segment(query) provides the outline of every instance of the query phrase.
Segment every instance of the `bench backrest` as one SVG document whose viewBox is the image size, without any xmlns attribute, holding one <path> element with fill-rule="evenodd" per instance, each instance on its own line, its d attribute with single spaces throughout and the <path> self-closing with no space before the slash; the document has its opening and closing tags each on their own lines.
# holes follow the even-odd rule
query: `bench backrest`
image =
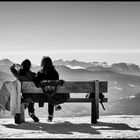
<svg viewBox="0 0 140 140">
<path fill-rule="evenodd" d="M 95 80 L 93 81 L 64 81 L 64 82 L 61 86 L 59 82 L 61 80 L 49 80 L 44 84 L 49 85 L 57 85 L 57 88 L 56 93 L 91 93 L 95 92 Z M 42 89 L 41 88 L 37 88 L 34 83 L 35 82 L 29 81 L 23 81 L 25 82 L 21 82 L 21 92 L 24 93 L 43 93 Z M 104 93 L 107 92 L 108 88 L 108 82 L 106 81 L 99 81 L 99 91 L 100 93 Z"/>
</svg>

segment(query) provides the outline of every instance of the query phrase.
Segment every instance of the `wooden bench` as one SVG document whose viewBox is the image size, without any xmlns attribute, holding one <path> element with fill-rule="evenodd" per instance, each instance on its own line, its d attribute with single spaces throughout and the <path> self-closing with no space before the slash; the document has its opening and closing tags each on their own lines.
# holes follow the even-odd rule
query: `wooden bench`
<svg viewBox="0 0 140 140">
<path fill-rule="evenodd" d="M 96 124 L 97 123 L 97 119 L 99 119 L 99 101 L 100 103 L 99 94 L 102 93 L 107 93 L 108 87 L 108 82 L 106 81 L 101 81 L 97 80 L 91 81 L 64 81 L 63 85 L 62 83 L 61 85 L 60 80 L 49 80 L 45 82 L 46 85 L 53 86 L 57 86 L 56 90 L 56 94 L 59 93 L 75 93 L 73 94 L 80 93 L 87 93 L 94 94 L 93 98 L 71 98 L 71 97 L 65 102 L 76 102 L 76 103 L 80 102 L 91 103 L 91 122 L 92 124 Z M 33 82 L 29 81 L 25 81 L 21 82 L 21 90 L 22 94 L 30 95 L 37 95 L 35 99 L 34 97 L 34 102 L 36 103 L 40 103 L 41 98 L 40 98 L 43 92 L 41 88 L 37 88 Z M 15 123 L 20 121 L 20 123 L 25 121 L 24 107 L 24 103 L 25 102 L 21 103 L 21 113 L 18 117 L 17 114 L 15 118 Z M 107 102 L 108 101 L 106 97 L 105 99 L 104 97 L 103 102 Z M 47 102 L 46 100 L 45 102 Z"/>
</svg>

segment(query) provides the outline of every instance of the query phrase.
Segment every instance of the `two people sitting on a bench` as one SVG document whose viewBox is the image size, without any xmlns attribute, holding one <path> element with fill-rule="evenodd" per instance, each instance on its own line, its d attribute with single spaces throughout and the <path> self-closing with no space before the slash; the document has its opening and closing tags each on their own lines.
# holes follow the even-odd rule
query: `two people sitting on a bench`
<svg viewBox="0 0 140 140">
<path fill-rule="evenodd" d="M 11 71 L 14 75 L 15 77 L 21 81 L 34 81 L 37 87 L 41 87 L 43 91 L 46 94 L 43 94 L 44 98 L 47 98 L 48 104 L 48 121 L 52 121 L 54 112 L 54 106 L 56 111 L 61 109 L 61 106 L 59 104 L 63 103 L 69 98 L 69 94 L 59 94 L 49 95 L 49 90 L 48 90 L 50 87 L 48 89 L 48 86 L 44 87 L 41 86 L 41 81 L 44 80 L 59 80 L 59 75 L 57 71 L 55 69 L 53 65 L 52 61 L 50 57 L 43 57 L 41 63 L 41 70 L 37 72 L 37 74 L 33 72 L 31 72 L 30 67 L 31 69 L 31 64 L 30 60 L 27 59 L 23 61 L 21 65 L 17 64 L 13 64 L 10 69 L 11 69 Z M 30 117 L 36 122 L 40 121 L 39 120 L 37 116 L 35 114 L 34 104 L 33 99 L 32 101 L 28 106 L 28 112 Z M 23 95 L 23 98 L 25 98 L 25 95 Z M 54 93 L 52 90 L 51 93 Z M 51 85 L 52 89 L 53 87 Z M 55 90 L 55 87 L 54 88 Z"/>
</svg>

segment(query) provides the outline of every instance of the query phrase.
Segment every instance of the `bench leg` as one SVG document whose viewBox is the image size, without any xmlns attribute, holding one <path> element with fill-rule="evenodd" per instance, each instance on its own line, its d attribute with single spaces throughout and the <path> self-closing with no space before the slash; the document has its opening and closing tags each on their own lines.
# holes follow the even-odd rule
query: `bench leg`
<svg viewBox="0 0 140 140">
<path fill-rule="evenodd" d="M 95 82 L 95 97 L 92 103 L 91 104 L 91 122 L 92 124 L 96 124 L 97 123 L 97 119 L 99 119 L 99 82 L 97 79 Z M 93 94 L 92 92 L 91 94 Z"/>
<path fill-rule="evenodd" d="M 23 102 L 21 105 L 21 113 L 20 118 L 21 116 L 20 120 L 21 118 L 21 122 L 25 122 L 25 113 L 24 112 L 25 108 L 25 104 Z"/>
<path fill-rule="evenodd" d="M 18 124 L 24 122 L 25 122 L 25 115 L 24 110 L 25 110 L 24 106 L 25 108 L 24 103 L 22 103 L 21 106 L 21 113 L 20 114 L 18 113 L 15 114 L 14 119 L 16 124 Z"/>
<path fill-rule="evenodd" d="M 95 99 L 91 104 L 91 122 L 92 124 L 96 124 L 97 123 L 97 119 L 96 108 L 97 110 L 95 103 Z"/>
<path fill-rule="evenodd" d="M 18 113 L 16 113 L 14 117 L 15 123 L 17 124 L 21 123 L 20 118 L 20 114 Z"/>
</svg>

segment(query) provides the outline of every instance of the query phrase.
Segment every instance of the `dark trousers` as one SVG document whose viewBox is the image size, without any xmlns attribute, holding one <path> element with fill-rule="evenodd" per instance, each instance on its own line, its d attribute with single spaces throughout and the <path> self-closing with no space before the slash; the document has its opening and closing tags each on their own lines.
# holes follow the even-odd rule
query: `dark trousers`
<svg viewBox="0 0 140 140">
<path fill-rule="evenodd" d="M 54 105 L 53 105 L 49 103 L 48 104 L 48 111 L 49 115 L 53 115 L 54 111 Z M 29 113 L 34 113 L 35 109 L 34 108 L 34 103 L 29 103 L 28 110 Z M 51 99 L 52 99 L 52 98 L 51 97 Z M 53 101 L 54 101 L 54 100 L 53 99 Z M 55 101 L 55 103 L 56 103 L 56 102 Z"/>
<path fill-rule="evenodd" d="M 53 115 L 54 111 L 54 105 L 53 105 L 49 103 L 48 104 L 48 113 L 49 115 Z"/>
<path fill-rule="evenodd" d="M 53 105 L 49 103 L 48 104 L 48 113 L 49 115 L 53 115 L 54 113 L 54 105 Z M 34 113 L 34 109 L 35 111 L 34 107 L 34 103 L 29 103 L 28 110 L 28 112 L 33 113 Z"/>
<path fill-rule="evenodd" d="M 65 94 L 61 93 L 56 93 L 58 94 L 54 94 L 53 96 L 46 94 L 46 98 L 49 104 L 50 103 L 52 105 L 56 105 L 64 103 L 70 96 L 68 95 L 70 94 L 63 93 Z"/>
<path fill-rule="evenodd" d="M 29 103 L 28 109 L 28 113 L 31 112 L 29 113 L 34 113 L 34 109 L 35 111 L 34 107 L 34 103 Z"/>
<path fill-rule="evenodd" d="M 69 94 L 65 95 L 67 94 L 63 94 L 59 93 L 61 94 L 56 94 L 53 96 L 48 95 L 46 96 L 48 101 L 48 113 L 49 115 L 53 115 L 54 111 L 54 106 L 60 104 L 64 103 L 69 97 Z"/>
<path fill-rule="evenodd" d="M 33 98 L 31 94 L 29 95 L 25 94 L 21 95 L 23 96 L 22 99 L 23 103 L 26 99 L 28 103 L 29 101 L 28 112 L 29 113 L 34 113 L 35 109 L 34 110 L 34 105 Z"/>
</svg>

